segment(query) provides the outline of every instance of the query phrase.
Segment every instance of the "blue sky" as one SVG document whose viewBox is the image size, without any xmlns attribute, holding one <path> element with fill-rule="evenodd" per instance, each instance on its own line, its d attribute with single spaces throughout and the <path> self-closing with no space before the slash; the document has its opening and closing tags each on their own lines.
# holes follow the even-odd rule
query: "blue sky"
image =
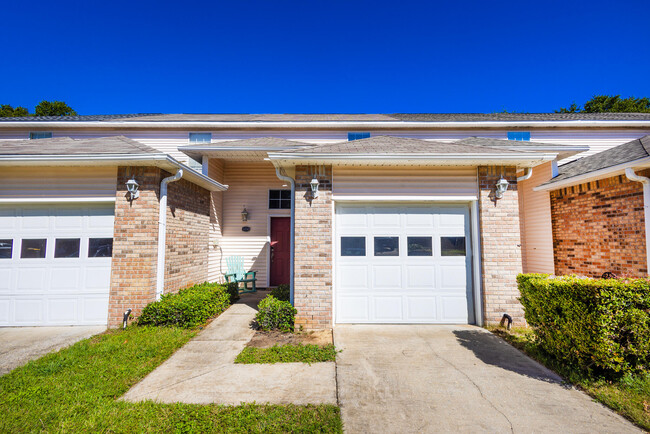
<svg viewBox="0 0 650 434">
<path fill-rule="evenodd" d="M 66 101 L 81 114 L 154 112 L 173 113 L 272 113 L 477 112 L 513 111 L 544 112 L 587 100 L 595 93 L 650 96 L 650 35 L 647 24 L 650 13 L 649 1 L 439 1 L 285 1 L 281 0 L 177 1 L 109 1 L 5 2 L 2 8 L 2 42 L 0 46 L 0 103 L 25 106 L 31 110 L 42 99 Z"/>
</svg>

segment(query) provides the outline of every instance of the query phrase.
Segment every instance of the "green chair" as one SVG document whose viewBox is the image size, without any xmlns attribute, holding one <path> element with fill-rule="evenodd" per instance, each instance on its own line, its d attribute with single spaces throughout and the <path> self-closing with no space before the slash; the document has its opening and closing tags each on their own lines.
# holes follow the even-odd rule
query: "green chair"
<svg viewBox="0 0 650 434">
<path fill-rule="evenodd" d="M 224 275 L 227 283 L 237 283 L 238 288 L 240 283 L 244 283 L 244 288 L 238 291 L 242 293 L 256 292 L 256 271 L 246 271 L 244 267 L 244 262 L 243 257 L 239 256 L 226 257 L 227 273 Z M 249 283 L 252 283 L 252 288 L 249 288 Z"/>
</svg>

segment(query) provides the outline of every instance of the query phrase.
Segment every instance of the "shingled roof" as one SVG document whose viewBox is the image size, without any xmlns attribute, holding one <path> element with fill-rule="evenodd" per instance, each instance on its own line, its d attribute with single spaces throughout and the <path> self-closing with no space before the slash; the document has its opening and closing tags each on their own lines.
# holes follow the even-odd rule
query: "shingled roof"
<svg viewBox="0 0 650 434">
<path fill-rule="evenodd" d="M 503 148 L 499 149 L 483 146 L 479 146 L 456 142 L 450 143 L 392 136 L 375 136 L 368 138 L 338 143 L 315 146 L 297 151 L 293 150 L 280 151 L 280 153 L 298 153 L 307 155 L 312 154 L 341 154 L 352 155 L 356 154 L 371 155 L 382 154 L 386 155 L 397 154 L 504 154 L 516 152 Z"/>
<path fill-rule="evenodd" d="M 541 185 L 543 186 L 554 184 L 604 169 L 626 163 L 632 162 L 643 158 L 650 157 L 650 134 L 640 138 L 607 150 L 602 152 L 573 161 L 559 167 L 558 171 L 558 175 L 548 182 Z"/>
<path fill-rule="evenodd" d="M 162 154 L 161 152 L 155 149 L 136 141 L 123 136 L 114 136 L 110 137 L 81 139 L 74 139 L 67 137 L 52 138 L 33 140 L 12 140 L 0 141 L 0 155 L 6 156 L 9 155 L 42 155 L 116 155 L 114 154 L 125 155 Z"/>
</svg>

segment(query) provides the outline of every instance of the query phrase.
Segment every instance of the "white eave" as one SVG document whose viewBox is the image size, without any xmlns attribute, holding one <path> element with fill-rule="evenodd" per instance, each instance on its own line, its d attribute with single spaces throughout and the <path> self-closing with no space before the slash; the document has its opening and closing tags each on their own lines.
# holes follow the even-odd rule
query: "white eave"
<svg viewBox="0 0 650 434">
<path fill-rule="evenodd" d="M 272 121 L 257 121 L 253 122 L 239 121 L 124 121 L 6 121 L 0 122 L 0 129 L 33 128 L 43 129 L 52 128 L 68 128 L 115 129 L 176 129 L 185 130 L 218 129 L 252 129 L 256 130 L 277 129 L 380 129 L 488 129 L 519 128 L 650 128 L 650 120 L 569 120 L 565 121 L 450 121 L 443 122 L 407 121 L 313 121 L 309 122 L 291 121 L 276 122 Z"/>
<path fill-rule="evenodd" d="M 621 164 L 605 168 L 584 174 L 553 182 L 553 181 L 533 188 L 534 191 L 550 191 L 603 179 L 624 174 L 626 168 L 641 169 L 650 167 L 650 157 L 647 157 L 635 160 Z"/>
<path fill-rule="evenodd" d="M 166 154 L 105 154 L 101 155 L 93 154 L 78 154 L 76 155 L 0 155 L 0 166 L 64 166 L 68 167 L 75 166 L 155 166 L 170 172 L 174 172 L 178 169 L 183 169 L 183 178 L 210 191 L 226 191 L 228 186 L 217 182 Z"/>
<path fill-rule="evenodd" d="M 311 153 L 307 154 L 295 153 L 269 153 L 269 159 L 275 163 L 282 165 L 329 164 L 346 165 L 372 164 L 381 165 L 418 165 L 445 166 L 449 165 L 462 166 L 491 165 L 512 165 L 520 168 L 533 167 L 555 159 L 557 155 L 556 153 L 526 153 L 518 154 L 514 153 L 494 154 L 418 154 L 411 153 L 405 154 L 369 154 L 365 155 L 355 154 L 317 154 Z"/>
</svg>

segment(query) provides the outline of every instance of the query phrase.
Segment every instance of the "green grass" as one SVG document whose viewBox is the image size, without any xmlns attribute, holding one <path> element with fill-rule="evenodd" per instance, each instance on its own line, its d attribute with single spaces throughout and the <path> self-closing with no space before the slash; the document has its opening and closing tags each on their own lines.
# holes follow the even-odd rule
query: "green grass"
<svg viewBox="0 0 650 434">
<path fill-rule="evenodd" d="M 192 330 L 163 327 L 132 327 L 124 331 L 111 331 L 80 342 L 68 348 L 29 363 L 0 378 L 0 432 L 104 432 L 111 433 L 174 432 L 343 432 L 339 408 L 331 405 L 305 406 L 252 405 L 228 406 L 179 404 L 129 403 L 116 400 L 197 333 Z"/>
<path fill-rule="evenodd" d="M 298 362 L 309 363 L 335 361 L 336 353 L 335 347 L 332 344 L 321 346 L 310 344 L 305 345 L 301 344 L 289 344 L 280 346 L 276 345 L 270 348 L 264 348 L 246 347 L 236 358 L 235 363 L 249 364 L 262 363 L 283 363 Z"/>
<path fill-rule="evenodd" d="M 583 373 L 562 364 L 537 346 L 532 329 L 520 328 L 514 328 L 509 331 L 495 327 L 489 327 L 490 330 L 530 356 L 559 374 L 567 381 L 579 387 L 595 399 L 613 409 L 646 430 L 650 431 L 650 373 L 633 375 L 628 375 L 617 381 L 609 381 L 598 378 L 589 378 Z"/>
</svg>

